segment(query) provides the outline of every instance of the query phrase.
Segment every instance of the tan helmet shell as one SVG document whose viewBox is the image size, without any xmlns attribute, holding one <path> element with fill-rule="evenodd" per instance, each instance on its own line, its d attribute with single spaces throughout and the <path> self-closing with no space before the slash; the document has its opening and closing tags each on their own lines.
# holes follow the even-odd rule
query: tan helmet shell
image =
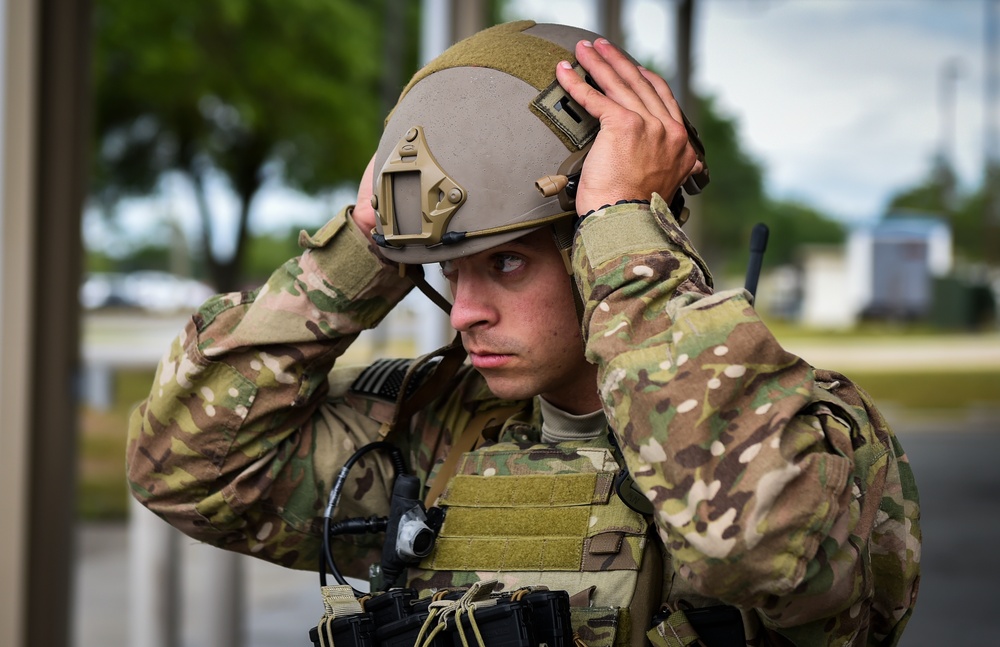
<svg viewBox="0 0 1000 647">
<path fill-rule="evenodd" d="M 391 260 L 411 264 L 436 262 L 473 254 L 521 236 L 544 225 L 547 220 L 573 215 L 561 207 L 558 197 L 544 197 L 534 186 L 539 177 L 555 174 L 566 158 L 584 147 L 596 136 L 597 122 L 570 99 L 555 81 L 555 67 L 560 60 L 576 61 L 572 51 L 580 39 L 596 39 L 599 35 L 577 28 L 523 21 L 495 26 L 456 44 L 414 76 L 387 121 L 375 159 L 374 196 L 377 235 L 387 238 L 381 252 Z"/>
</svg>

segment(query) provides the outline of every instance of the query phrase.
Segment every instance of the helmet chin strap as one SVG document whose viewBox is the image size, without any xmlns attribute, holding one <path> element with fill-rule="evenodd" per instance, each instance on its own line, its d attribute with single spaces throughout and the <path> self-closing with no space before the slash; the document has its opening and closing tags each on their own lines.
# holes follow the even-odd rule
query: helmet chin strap
<svg viewBox="0 0 1000 647">
<path fill-rule="evenodd" d="M 400 276 L 405 276 L 411 280 L 417 288 L 435 304 L 444 311 L 445 314 L 450 315 L 451 309 L 451 303 L 439 292 L 427 282 L 424 275 L 423 266 L 418 264 L 417 265 L 400 263 L 399 266 Z"/>
<path fill-rule="evenodd" d="M 443 388 L 460 369 L 468 355 L 462 344 L 460 333 L 456 332 L 455 336 L 449 344 L 416 360 L 407 372 L 401 385 L 393 419 L 388 425 L 384 425 L 385 434 L 398 430 L 406 434 L 413 415 L 441 393 Z M 421 265 L 399 264 L 400 276 L 405 275 L 433 302 L 441 308 L 446 314 L 450 314 L 451 306 L 450 302 L 427 282 Z M 433 364 L 434 379 L 426 379 L 411 395 L 407 396 L 409 382 L 429 364 Z"/>
<path fill-rule="evenodd" d="M 583 322 L 584 304 L 573 273 L 572 258 L 572 247 L 575 234 L 573 219 L 567 218 L 552 225 L 552 233 L 555 244 L 560 253 L 566 270 L 570 277 L 571 288 L 578 321 Z"/>
</svg>

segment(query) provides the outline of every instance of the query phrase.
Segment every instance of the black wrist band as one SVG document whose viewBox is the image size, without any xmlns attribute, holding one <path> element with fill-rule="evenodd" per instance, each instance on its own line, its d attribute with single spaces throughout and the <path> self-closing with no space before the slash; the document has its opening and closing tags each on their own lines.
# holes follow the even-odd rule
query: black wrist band
<svg viewBox="0 0 1000 647">
<path fill-rule="evenodd" d="M 649 206 L 652 203 L 647 199 L 622 199 L 613 204 L 606 204 L 596 209 L 591 210 L 584 214 L 577 217 L 574 224 L 578 227 L 580 222 L 597 211 L 605 209 L 614 206 L 629 204 L 640 204 Z"/>
</svg>

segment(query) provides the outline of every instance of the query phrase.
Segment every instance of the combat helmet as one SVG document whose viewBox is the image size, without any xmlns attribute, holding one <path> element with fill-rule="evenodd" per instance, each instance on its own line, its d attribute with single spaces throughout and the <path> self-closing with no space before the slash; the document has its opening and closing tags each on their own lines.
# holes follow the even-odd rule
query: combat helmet
<svg viewBox="0 0 1000 647">
<path fill-rule="evenodd" d="M 551 224 L 573 222 L 575 185 L 584 158 L 599 129 L 599 123 L 571 98 L 554 78 L 558 61 L 567 60 L 589 81 L 575 60 L 574 49 L 578 40 L 599 38 L 598 34 L 568 26 L 520 21 L 495 26 L 457 43 L 414 75 L 388 118 L 375 158 L 373 205 L 377 213 L 375 239 L 387 259 L 409 265 L 443 261 L 477 253 Z M 707 170 L 684 185 L 689 194 L 698 193 L 708 180 Z M 702 161 L 704 150 L 689 124 L 689 134 Z M 570 229 L 568 240 L 564 233 L 560 245 L 568 248 L 573 236 Z"/>
</svg>

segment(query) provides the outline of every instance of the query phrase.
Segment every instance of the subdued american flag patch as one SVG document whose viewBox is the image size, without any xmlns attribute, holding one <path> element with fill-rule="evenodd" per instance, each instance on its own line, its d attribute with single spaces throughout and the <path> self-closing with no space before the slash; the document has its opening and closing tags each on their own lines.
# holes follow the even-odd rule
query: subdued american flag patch
<svg viewBox="0 0 1000 647">
<path fill-rule="evenodd" d="M 394 402 L 398 399 L 403 382 L 407 372 L 416 360 L 410 358 L 379 359 L 364 369 L 351 385 L 351 391 L 365 395 L 374 396 Z M 417 369 L 417 373 L 408 385 L 406 396 L 410 396 L 440 362 L 441 357 L 434 357 Z"/>
</svg>

